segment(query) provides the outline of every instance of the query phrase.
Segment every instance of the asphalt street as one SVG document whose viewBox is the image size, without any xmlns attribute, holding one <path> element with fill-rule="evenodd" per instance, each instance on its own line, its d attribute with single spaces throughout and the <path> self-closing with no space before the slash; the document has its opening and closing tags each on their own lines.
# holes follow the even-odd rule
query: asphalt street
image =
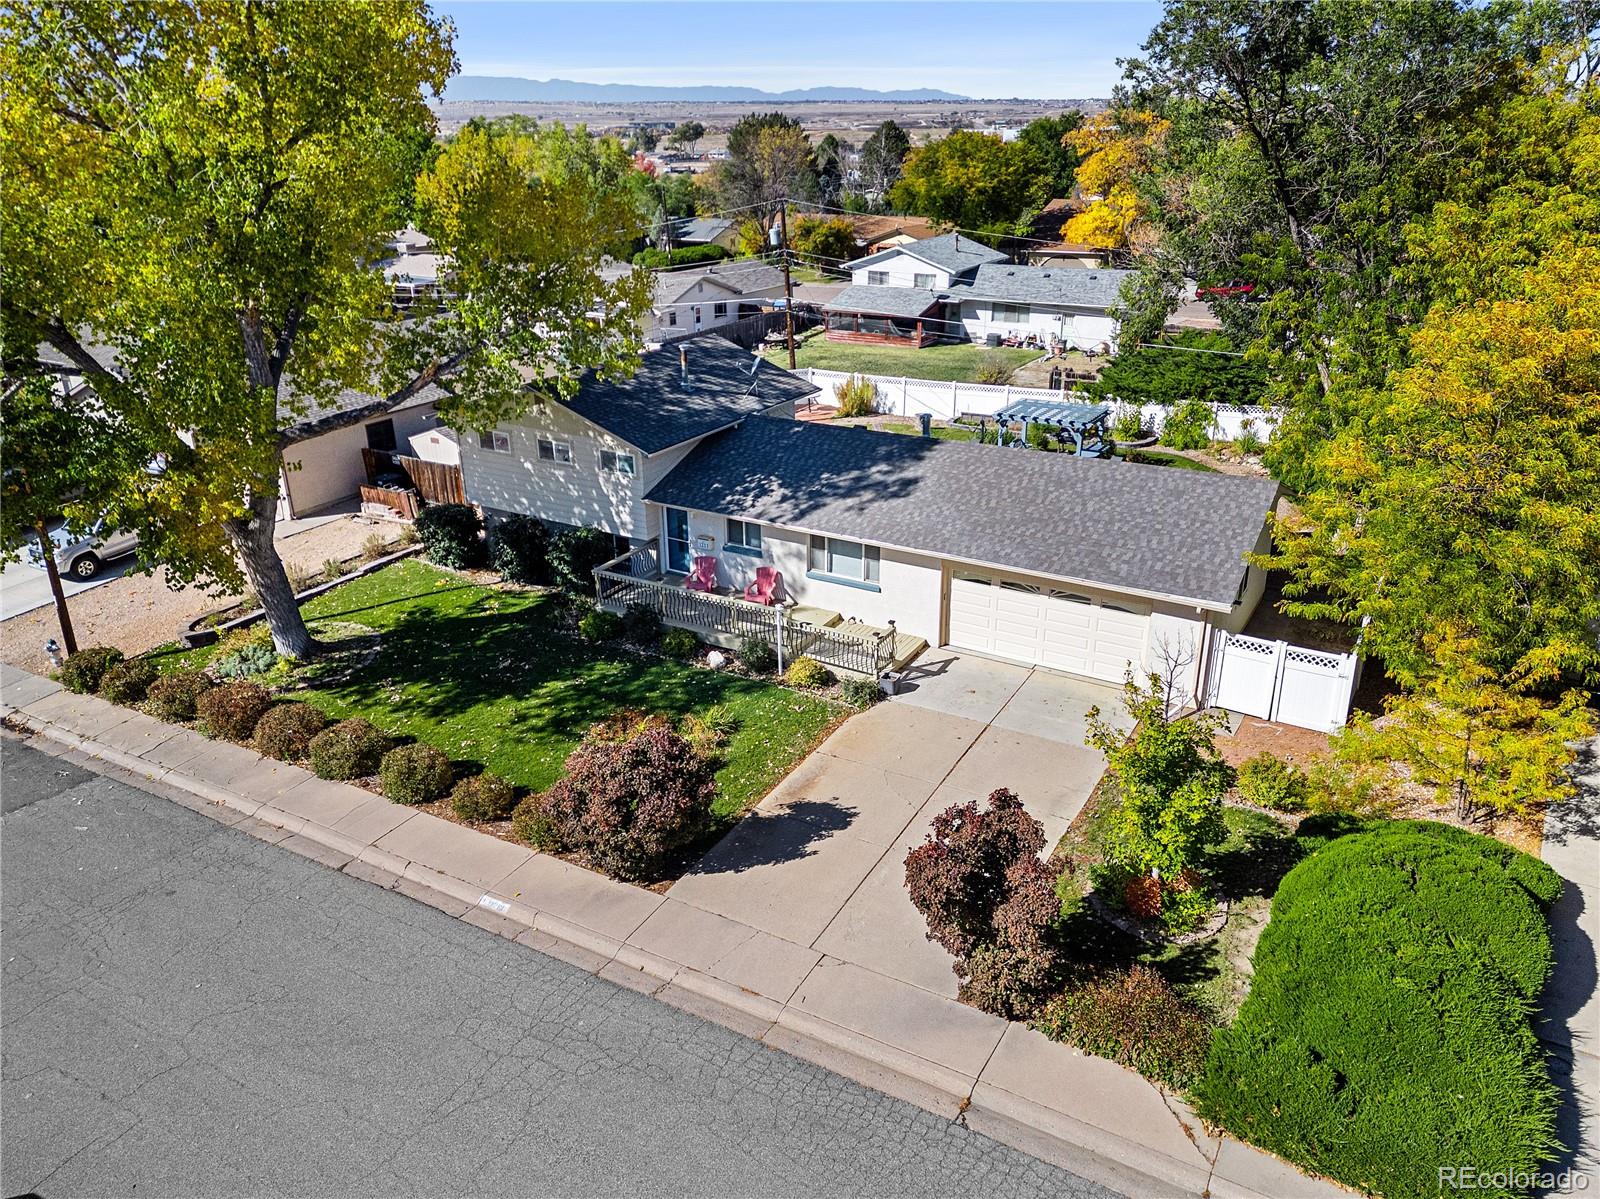
<svg viewBox="0 0 1600 1199">
<path fill-rule="evenodd" d="M 4 942 L 0 994 L 0 1187 L 5 1195 L 389 1195 L 1048 1196 L 1063 1199 L 1112 1193 L 952 1123 L 473 927 L 424 905 L 275 848 L 119 781 L 89 773 L 6 737 L 0 740 Z"/>
</svg>

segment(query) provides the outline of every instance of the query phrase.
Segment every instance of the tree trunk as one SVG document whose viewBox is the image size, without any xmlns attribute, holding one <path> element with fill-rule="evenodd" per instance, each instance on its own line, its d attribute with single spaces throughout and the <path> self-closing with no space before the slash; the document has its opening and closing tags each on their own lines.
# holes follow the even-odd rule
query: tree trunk
<svg viewBox="0 0 1600 1199">
<path fill-rule="evenodd" d="M 68 657 L 75 654 L 78 648 L 54 553 L 54 546 L 42 521 L 36 528 L 44 567 L 52 594 L 62 636 L 62 644 Z"/>
<path fill-rule="evenodd" d="M 251 516 L 247 519 L 227 521 L 226 530 L 237 551 L 244 572 L 261 602 L 277 654 L 299 658 L 309 657 L 317 646 L 308 630 L 274 542 L 277 496 L 256 497 L 251 504 Z"/>
</svg>

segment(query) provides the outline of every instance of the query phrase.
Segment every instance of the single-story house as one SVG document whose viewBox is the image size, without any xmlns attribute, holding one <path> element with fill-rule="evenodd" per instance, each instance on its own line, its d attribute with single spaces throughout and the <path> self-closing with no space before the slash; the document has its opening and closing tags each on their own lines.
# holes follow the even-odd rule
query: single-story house
<svg viewBox="0 0 1600 1199">
<path fill-rule="evenodd" d="M 1245 556 L 1269 548 L 1267 518 L 1279 491 L 1274 482 L 795 421 L 794 406 L 812 386 L 715 336 L 649 352 L 631 380 L 587 380 L 571 403 L 547 401 L 516 422 L 462 442 L 466 495 L 491 517 L 520 511 L 556 526 L 596 526 L 616 536 L 619 558 L 596 575 L 601 603 L 618 610 L 640 602 L 707 640 L 731 646 L 753 632 L 778 630 L 776 610 L 740 598 L 763 566 L 782 574 L 781 607 L 815 637 L 835 636 L 834 648 L 892 630 L 891 642 L 926 642 L 1119 683 L 1127 669 L 1170 671 L 1179 690 L 1193 694 L 1216 630 L 1240 631 L 1261 597 L 1265 576 Z M 684 587 L 699 558 L 711 558 L 714 595 Z M 829 661 L 865 672 L 887 663 L 870 655 Z"/>
<path fill-rule="evenodd" d="M 815 387 L 716 335 L 646 352 L 632 378 L 600 379 L 590 374 L 572 401 L 544 400 L 519 419 L 481 434 L 464 434 L 461 440 L 463 483 L 468 500 L 482 508 L 490 521 L 508 514 L 531 515 L 554 527 L 596 527 L 629 544 L 649 542 L 661 536 L 659 509 L 647 509 L 643 496 L 706 437 L 753 416 L 793 417 L 796 402 L 811 397 Z"/>
<path fill-rule="evenodd" d="M 726 218 L 697 216 L 670 219 L 667 223 L 666 233 L 671 248 L 716 245 L 731 252 L 736 250 L 738 242 L 738 224 L 734 221 Z"/>
<path fill-rule="evenodd" d="M 1214 629 L 1241 630 L 1263 593 L 1265 574 L 1244 557 L 1269 548 L 1267 517 L 1279 493 L 1274 482 L 794 421 L 747 421 L 703 441 L 645 493 L 648 523 L 663 530 L 658 552 L 667 578 L 687 569 L 689 547 L 717 552 L 719 580 L 738 592 L 763 564 L 781 571 L 787 598 L 807 608 L 838 611 L 870 627 L 887 627 L 936 644 L 1119 683 L 1128 669 L 1172 671 L 1175 690 L 1194 695 Z"/>
<path fill-rule="evenodd" d="M 688 269 L 670 269 L 657 272 L 652 312 L 653 326 L 646 332 L 649 340 L 663 341 L 724 326 L 772 307 L 772 301 L 784 295 L 783 273 L 777 268 L 754 259 L 724 261 Z"/>
<path fill-rule="evenodd" d="M 431 238 L 412 227 L 407 227 L 389 239 L 380 265 L 391 288 L 394 305 L 404 311 L 422 299 L 435 300 L 443 293 L 448 264 L 444 256 L 436 250 Z"/>
<path fill-rule="evenodd" d="M 362 450 L 369 448 L 381 453 L 420 457 L 449 465 L 458 465 L 459 452 L 434 410 L 443 392 L 431 385 L 397 402 L 351 390 L 342 391 L 329 403 L 302 413 L 284 412 L 278 517 L 283 520 L 312 514 L 355 496 L 368 479 Z M 416 453 L 419 439 L 429 447 L 429 454 Z"/>
<path fill-rule="evenodd" d="M 852 287 L 827 305 L 827 338 L 840 341 L 887 341 L 923 345 L 936 339 L 982 341 L 992 337 L 1036 337 L 1041 344 L 1056 342 L 1079 348 L 1114 350 L 1118 325 L 1108 312 L 1117 304 L 1121 286 L 1133 272 L 1112 269 L 1016 265 L 1005 255 L 961 234 L 949 234 L 874 254 L 850 264 Z"/>
</svg>

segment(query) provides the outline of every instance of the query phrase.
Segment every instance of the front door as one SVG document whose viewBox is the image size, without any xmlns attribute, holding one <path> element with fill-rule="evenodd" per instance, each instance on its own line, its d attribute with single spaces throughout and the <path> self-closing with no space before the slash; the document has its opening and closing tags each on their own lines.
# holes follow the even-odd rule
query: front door
<svg viewBox="0 0 1600 1199">
<path fill-rule="evenodd" d="M 692 555 L 689 533 L 689 519 L 687 510 L 675 508 L 666 508 L 665 513 L 667 570 L 673 573 L 688 574 Z"/>
</svg>

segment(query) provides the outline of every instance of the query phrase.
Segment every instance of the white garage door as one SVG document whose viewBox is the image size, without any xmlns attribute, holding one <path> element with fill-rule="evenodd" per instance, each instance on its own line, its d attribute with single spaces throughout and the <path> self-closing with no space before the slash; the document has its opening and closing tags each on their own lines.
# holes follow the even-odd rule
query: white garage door
<svg viewBox="0 0 1600 1199">
<path fill-rule="evenodd" d="M 1039 582 L 957 572 L 950 580 L 949 617 L 949 645 L 1120 683 L 1130 663 L 1136 671 L 1142 667 L 1149 623 L 1149 610 L 1135 610 L 1132 605 Z"/>
</svg>

